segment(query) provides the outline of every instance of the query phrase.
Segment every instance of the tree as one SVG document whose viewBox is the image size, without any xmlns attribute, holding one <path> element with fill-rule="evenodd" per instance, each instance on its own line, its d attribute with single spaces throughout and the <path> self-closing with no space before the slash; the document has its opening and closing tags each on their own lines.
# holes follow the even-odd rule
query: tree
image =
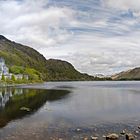
<svg viewBox="0 0 140 140">
<path fill-rule="evenodd" d="M 5 81 L 5 77 L 2 73 L 2 77 L 1 80 L 4 81 Z"/>
<path fill-rule="evenodd" d="M 20 66 L 15 66 L 15 65 L 11 67 L 10 68 L 10 72 L 16 74 L 22 74 L 24 71 L 24 67 Z"/>
<path fill-rule="evenodd" d="M 11 78 L 12 81 L 16 81 L 15 76 L 13 74 Z"/>
<path fill-rule="evenodd" d="M 25 71 L 25 75 L 26 73 L 29 77 L 29 79 L 35 81 L 40 80 L 40 75 L 41 75 L 37 70 L 30 68 L 26 68 Z"/>
</svg>

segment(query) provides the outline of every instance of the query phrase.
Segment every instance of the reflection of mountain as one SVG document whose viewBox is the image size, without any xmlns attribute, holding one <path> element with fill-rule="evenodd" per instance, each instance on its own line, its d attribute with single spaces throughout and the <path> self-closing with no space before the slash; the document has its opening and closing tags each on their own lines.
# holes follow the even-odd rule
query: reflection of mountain
<svg viewBox="0 0 140 140">
<path fill-rule="evenodd" d="M 28 114 L 31 114 L 38 110 L 46 101 L 53 101 L 58 100 L 62 98 L 65 98 L 69 93 L 69 91 L 65 90 L 44 90 L 26 89 L 14 89 L 10 88 L 8 89 L 4 88 L 6 89 L 1 89 L 2 93 L 0 93 L 1 97 L 0 98 L 0 103 L 1 107 L 0 114 L 0 127 L 4 127 L 9 121 L 23 117 Z M 26 107 L 31 109 L 31 111 L 30 112 L 26 111 L 20 110 L 21 107 Z"/>
</svg>

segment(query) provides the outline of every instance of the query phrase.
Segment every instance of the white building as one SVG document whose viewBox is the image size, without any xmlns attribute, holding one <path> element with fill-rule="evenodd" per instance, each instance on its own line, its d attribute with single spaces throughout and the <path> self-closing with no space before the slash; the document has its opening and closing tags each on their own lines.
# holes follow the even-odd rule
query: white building
<svg viewBox="0 0 140 140">
<path fill-rule="evenodd" d="M 5 75 L 9 74 L 9 68 L 6 66 L 5 61 L 1 56 L 0 58 L 0 75 L 3 75 L 1 74 Z"/>
<path fill-rule="evenodd" d="M 18 74 L 16 75 L 14 75 L 16 80 L 21 80 L 22 79 L 29 80 L 29 76 L 28 75 Z"/>
<path fill-rule="evenodd" d="M 29 78 L 29 76 L 27 75 L 19 74 L 15 75 L 11 73 L 9 73 L 9 68 L 6 66 L 5 61 L 1 56 L 0 59 L 0 79 L 1 81 L 2 77 L 3 74 L 6 79 L 11 79 L 12 77 L 12 75 L 14 75 L 16 80 L 20 80 L 24 78 L 24 79 L 28 80 Z"/>
</svg>

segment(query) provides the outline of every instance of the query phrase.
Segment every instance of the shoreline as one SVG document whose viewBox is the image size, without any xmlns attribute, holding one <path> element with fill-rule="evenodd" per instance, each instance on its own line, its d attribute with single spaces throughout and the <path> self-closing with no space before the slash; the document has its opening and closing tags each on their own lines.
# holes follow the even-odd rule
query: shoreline
<svg viewBox="0 0 140 140">
<path fill-rule="evenodd" d="M 43 140 L 47 139 L 48 140 L 81 140 L 79 139 L 84 140 L 128 140 L 130 139 L 126 139 L 126 136 L 131 134 L 131 139 L 132 137 L 134 138 L 129 140 L 139 140 L 140 136 L 140 128 L 138 124 L 134 123 L 134 124 L 130 122 L 130 123 L 127 124 L 123 123 L 114 123 L 106 124 L 108 123 L 97 125 L 95 124 L 91 126 L 85 127 L 72 126 L 72 127 L 67 126 L 63 126 L 59 127 L 56 123 L 55 125 L 50 125 L 46 127 L 46 124 L 42 124 L 39 126 L 38 127 L 36 126 L 33 130 L 25 126 L 25 128 L 28 130 L 24 130 L 24 126 L 21 127 L 19 127 L 15 134 L 15 131 L 10 129 L 11 126 L 12 128 L 12 123 L 9 127 L 7 126 L 4 128 L 2 129 L 9 128 L 9 129 L 7 132 L 3 133 L 3 140 L 13 140 L 14 137 L 14 140 L 27 140 L 25 139 Z M 107 137 L 111 136 L 115 136 L 114 135 L 118 136 L 118 138 L 107 139 Z M 26 137 L 25 138 L 24 132 L 28 131 L 28 133 L 26 133 Z M 0 133 L 4 131 L 5 130 L 0 129 Z M 136 122 L 139 123 L 140 123 L 140 121 Z"/>
<path fill-rule="evenodd" d="M 33 83 L 23 83 L 19 84 L 15 83 L 11 84 L 5 83 L 0 83 L 0 87 L 2 88 L 7 87 L 12 87 L 25 86 L 32 85 L 46 83 L 44 82 L 35 82 Z"/>
</svg>

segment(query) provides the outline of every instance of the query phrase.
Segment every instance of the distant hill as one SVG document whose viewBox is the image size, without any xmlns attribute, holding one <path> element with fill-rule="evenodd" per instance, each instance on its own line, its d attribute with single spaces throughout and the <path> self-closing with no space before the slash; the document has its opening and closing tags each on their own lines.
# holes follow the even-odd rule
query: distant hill
<svg viewBox="0 0 140 140">
<path fill-rule="evenodd" d="M 114 80 L 140 80 L 140 68 L 136 68 L 126 71 L 124 71 L 120 73 L 113 75 L 112 78 Z"/>
<path fill-rule="evenodd" d="M 32 68 L 40 72 L 42 75 L 43 80 L 59 81 L 66 80 L 95 80 L 95 78 L 86 74 L 83 74 L 79 72 L 69 63 L 65 61 L 52 59 L 48 60 L 46 60 L 46 58 L 38 52 L 32 48 L 15 42 L 11 41 L 3 36 L 1 34 L 0 36 L 0 57 L 3 57 L 5 60 L 8 67 L 16 66 L 20 66 Z"/>
<path fill-rule="evenodd" d="M 46 61 L 48 71 L 48 75 L 50 80 L 61 80 L 65 81 L 70 80 L 94 80 L 96 79 L 92 76 L 87 75 L 89 74 L 85 74 L 81 73 L 75 69 L 73 65 L 68 62 L 60 60 L 50 59 Z"/>
</svg>

